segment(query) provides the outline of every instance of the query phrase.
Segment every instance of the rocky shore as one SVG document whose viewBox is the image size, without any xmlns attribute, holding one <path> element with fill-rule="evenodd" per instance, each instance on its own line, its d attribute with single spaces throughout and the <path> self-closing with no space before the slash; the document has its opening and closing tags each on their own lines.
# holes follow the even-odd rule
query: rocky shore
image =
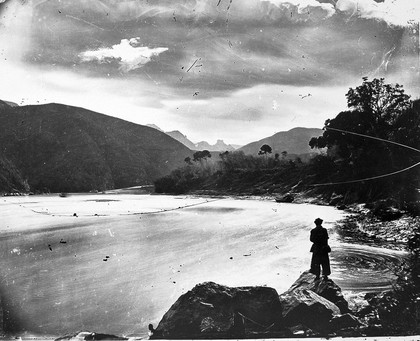
<svg viewBox="0 0 420 341">
<path fill-rule="evenodd" d="M 408 246 L 409 241 L 415 237 L 417 227 L 420 226 L 420 217 L 403 213 L 397 219 L 389 220 L 385 220 L 373 214 L 371 210 L 365 208 L 361 205 L 357 205 L 348 210 L 349 214 L 339 225 L 341 235 L 360 241 L 367 244 L 373 244 L 389 248 L 401 250 L 406 250 Z"/>
<path fill-rule="evenodd" d="M 369 311 L 365 309 L 359 311 L 351 310 L 340 289 L 331 279 L 325 278 L 317 279 L 309 271 L 305 271 L 288 290 L 280 295 L 273 288 L 265 287 L 240 287 L 232 288 L 210 282 L 199 284 L 179 298 L 163 317 L 156 329 L 150 326 L 152 333 L 151 339 L 215 339 L 309 337 L 343 337 L 376 336 L 381 335 L 380 329 L 375 325 L 369 324 Z"/>
</svg>

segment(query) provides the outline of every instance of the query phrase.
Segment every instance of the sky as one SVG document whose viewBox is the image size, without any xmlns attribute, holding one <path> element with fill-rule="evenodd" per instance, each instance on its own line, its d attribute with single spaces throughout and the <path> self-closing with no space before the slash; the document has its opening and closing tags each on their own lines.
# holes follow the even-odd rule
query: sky
<svg viewBox="0 0 420 341">
<path fill-rule="evenodd" d="M 55 102 L 82 107 L 140 124 L 155 124 L 165 131 L 179 130 L 193 142 L 205 140 L 212 143 L 221 138 L 227 143 L 243 145 L 295 127 L 323 127 L 325 120 L 346 109 L 346 92 L 362 83 L 362 77 L 384 77 L 387 83 L 400 83 L 414 100 L 420 97 L 419 23 L 420 17 L 420 1 L 406 0 L 119 0 L 0 0 L 0 99 L 23 105 Z"/>
</svg>

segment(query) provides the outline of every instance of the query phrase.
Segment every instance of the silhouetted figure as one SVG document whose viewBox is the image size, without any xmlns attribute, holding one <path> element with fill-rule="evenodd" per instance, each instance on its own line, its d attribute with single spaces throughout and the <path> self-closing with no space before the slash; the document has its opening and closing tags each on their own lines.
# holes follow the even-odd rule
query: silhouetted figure
<svg viewBox="0 0 420 341">
<path fill-rule="evenodd" d="M 330 264 L 329 257 L 328 253 L 332 251 L 328 243 L 328 233 L 326 229 L 322 225 L 323 220 L 319 218 L 314 220 L 316 227 L 310 231 L 310 240 L 313 244 L 310 250 L 312 252 L 311 269 L 311 273 L 315 274 L 317 279 L 319 278 L 320 274 L 320 268 L 322 265 L 322 273 L 324 277 L 326 277 L 331 274 Z"/>
</svg>

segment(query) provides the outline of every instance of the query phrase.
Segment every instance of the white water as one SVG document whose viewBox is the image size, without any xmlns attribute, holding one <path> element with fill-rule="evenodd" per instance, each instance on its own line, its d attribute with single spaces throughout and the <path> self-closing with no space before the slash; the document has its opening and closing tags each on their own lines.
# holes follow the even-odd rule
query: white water
<svg viewBox="0 0 420 341">
<path fill-rule="evenodd" d="M 388 264 L 400 262 L 405 253 L 367 246 L 342 243 L 334 231 L 334 223 L 343 215 L 332 207 L 286 204 L 257 200 L 218 199 L 148 195 L 93 195 L 74 195 L 64 198 L 53 196 L 8 197 L 1 199 L 0 242 L 0 273 L 3 308 L 10 310 L 8 325 L 16 333 L 24 331 L 40 335 L 61 335 L 87 330 L 120 335 L 145 334 L 149 323 L 156 324 L 177 298 L 198 283 L 212 281 L 230 286 L 267 285 L 282 293 L 309 267 L 310 255 L 309 231 L 316 217 L 322 217 L 330 234 L 332 273 L 331 278 L 345 290 L 366 291 L 389 288 L 393 277 Z"/>
</svg>

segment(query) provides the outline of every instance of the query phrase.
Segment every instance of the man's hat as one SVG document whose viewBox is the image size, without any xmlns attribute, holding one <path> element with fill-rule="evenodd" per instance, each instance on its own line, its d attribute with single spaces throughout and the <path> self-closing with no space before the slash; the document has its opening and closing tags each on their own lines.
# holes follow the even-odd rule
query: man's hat
<svg viewBox="0 0 420 341">
<path fill-rule="evenodd" d="M 314 223 L 317 225 L 319 225 L 323 223 L 323 220 L 320 218 L 316 218 L 318 219 L 315 219 Z"/>
</svg>

